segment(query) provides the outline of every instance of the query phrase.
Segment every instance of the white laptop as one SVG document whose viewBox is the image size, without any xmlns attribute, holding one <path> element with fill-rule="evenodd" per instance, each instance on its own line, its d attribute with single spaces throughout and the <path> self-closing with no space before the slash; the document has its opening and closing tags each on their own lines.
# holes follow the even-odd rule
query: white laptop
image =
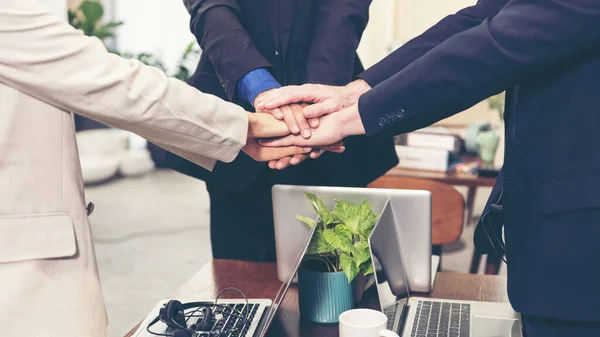
<svg viewBox="0 0 600 337">
<path fill-rule="evenodd" d="M 404 262 L 406 255 L 402 255 L 403 249 L 397 249 L 398 244 L 402 244 L 395 224 L 394 213 L 391 207 L 387 205 L 369 240 L 373 260 L 375 268 L 375 281 L 381 309 L 388 317 L 389 329 L 405 337 L 522 337 L 522 329 L 520 315 L 514 311 L 508 303 L 445 300 L 441 299 L 410 297 L 407 275 Z"/>
<path fill-rule="evenodd" d="M 275 299 L 251 299 L 219 300 L 218 303 L 226 305 L 230 308 L 243 313 L 248 313 L 247 320 L 241 319 L 237 316 L 229 317 L 216 318 L 211 321 L 213 335 L 233 336 L 240 337 L 265 337 L 276 314 L 285 297 L 305 253 L 307 249 L 316 227 L 308 230 L 305 236 L 301 238 L 299 248 L 296 252 L 292 267 L 289 274 L 281 286 Z M 161 300 L 140 325 L 133 337 L 140 337 L 163 336 L 168 337 L 173 336 L 173 332 L 162 322 L 157 319 L 160 309 L 170 300 Z M 186 308 L 184 312 L 187 318 L 185 323 L 188 327 L 195 323 L 192 319 L 196 319 L 193 314 L 195 308 Z M 180 300 L 183 304 L 202 301 L 214 301 L 214 299 L 208 299 Z M 192 333 L 191 337 L 207 336 L 207 333 Z"/>
<path fill-rule="evenodd" d="M 337 187 L 294 186 L 290 185 L 275 185 L 272 190 L 278 274 L 280 281 L 284 281 L 294 267 L 295 254 L 301 247 L 304 241 L 297 239 L 306 237 L 309 228 L 296 219 L 296 215 L 305 216 L 311 218 L 315 216 L 315 212 L 306 198 L 306 193 L 312 193 L 319 197 L 331 209 L 335 203 L 334 199 L 345 200 L 359 204 L 368 199 L 374 212 L 380 214 L 388 200 L 396 216 L 396 224 L 400 237 L 400 241 L 406 257 L 405 263 L 408 277 L 408 284 L 411 291 L 427 293 L 431 291 L 439 263 L 439 256 L 432 256 L 431 247 L 431 195 L 430 191 L 410 190 Z"/>
</svg>

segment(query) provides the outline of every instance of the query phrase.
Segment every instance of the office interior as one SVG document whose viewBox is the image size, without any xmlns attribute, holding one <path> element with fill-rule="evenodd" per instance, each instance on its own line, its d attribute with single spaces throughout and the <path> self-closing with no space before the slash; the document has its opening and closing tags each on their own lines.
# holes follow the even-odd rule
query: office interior
<svg viewBox="0 0 600 337">
<path fill-rule="evenodd" d="M 122 336 L 153 308 L 157 300 L 167 297 L 211 259 L 209 231 L 209 199 L 204 182 L 169 170 L 154 168 L 145 152 L 146 142 L 135 135 L 100 127 L 80 118 L 78 138 L 87 199 L 95 204 L 95 209 L 90 218 L 92 224 L 101 280 L 109 317 L 109 337 Z M 104 41 L 108 48 L 133 57 L 144 55 L 146 62 L 163 67 L 171 76 L 176 76 L 180 65 L 187 67 L 192 73 L 201 52 L 189 30 L 189 16 L 181 1 L 147 0 L 101 0 L 104 7 L 103 22 L 120 21 L 124 22 L 115 31 L 115 36 Z M 423 31 L 445 16 L 466 6 L 474 4 L 476 0 L 377 0 L 372 3 L 369 22 L 362 39 L 358 52 L 366 68 L 388 55 L 392 50 Z M 476 190 L 470 219 L 466 208 L 460 239 L 443 247 L 442 270 L 469 274 L 473 253 L 473 237 L 474 226 L 490 192 L 490 186 L 478 186 Z M 504 133 L 502 118 L 491 100 L 484 100 L 469 110 L 433 125 L 437 129 L 466 139 L 468 127 L 476 123 L 488 123 L 499 139 L 491 165 L 498 168 L 502 166 Z M 130 161 L 129 174 L 115 173 L 115 164 L 120 160 Z M 448 184 L 467 200 L 469 196 L 469 187 Z M 69 0 L 68 7 L 75 11 L 81 1 Z M 195 50 L 183 59 L 184 52 L 190 45 Z M 486 260 L 482 258 L 478 272 L 483 274 Z M 501 265 L 498 273 L 506 274 L 505 267 Z M 57 0 L 57 6 L 61 11 L 61 1 Z"/>
</svg>

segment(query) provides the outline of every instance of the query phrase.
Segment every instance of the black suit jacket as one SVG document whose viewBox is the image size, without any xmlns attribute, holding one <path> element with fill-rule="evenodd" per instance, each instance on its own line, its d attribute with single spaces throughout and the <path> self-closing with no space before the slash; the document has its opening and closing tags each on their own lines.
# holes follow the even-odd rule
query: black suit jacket
<svg viewBox="0 0 600 337">
<path fill-rule="evenodd" d="M 237 83 L 248 71 L 265 66 L 282 85 L 297 85 L 305 83 L 344 85 L 350 82 L 363 70 L 356 52 L 362 33 L 367 23 L 370 0 L 183 0 L 191 16 L 191 29 L 197 38 L 203 51 L 199 65 L 189 83 L 200 90 L 233 102 L 251 110 L 250 106 L 237 98 L 236 91 Z M 391 136 L 368 138 L 363 136 L 345 140 L 347 151 L 343 154 L 325 154 L 315 163 L 307 163 L 316 165 L 332 185 L 364 186 L 398 164 Z M 156 160 L 181 172 L 233 190 L 242 190 L 248 188 L 264 169 L 268 169 L 265 163 L 257 163 L 243 153 L 232 163 L 218 163 L 212 173 L 205 170 L 175 155 L 154 149 L 153 153 Z"/>
<path fill-rule="evenodd" d="M 359 99 L 359 110 L 368 135 L 394 134 L 412 131 L 459 112 L 492 95 L 508 89 L 505 115 L 506 147 L 503 172 L 492 194 L 495 199 L 501 195 L 503 199 L 510 300 L 516 309 L 526 314 L 574 320 L 600 321 L 600 270 L 597 266 L 597 257 L 600 252 L 600 106 L 600 0 L 514 0 L 510 1 L 480 0 L 477 4 L 450 16 L 360 76 L 376 87 Z M 492 252 L 485 236 L 477 236 L 477 248 L 485 252 Z"/>
</svg>

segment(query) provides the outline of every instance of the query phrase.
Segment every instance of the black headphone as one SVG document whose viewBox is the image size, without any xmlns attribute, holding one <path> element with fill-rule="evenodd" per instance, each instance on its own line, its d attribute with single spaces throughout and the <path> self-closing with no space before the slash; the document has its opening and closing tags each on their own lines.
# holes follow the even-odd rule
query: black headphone
<svg viewBox="0 0 600 337">
<path fill-rule="evenodd" d="M 235 288 L 227 288 L 218 295 L 215 302 L 198 302 L 182 303 L 177 300 L 170 300 L 160 308 L 159 315 L 152 320 L 146 327 L 146 331 L 152 335 L 170 337 L 189 337 L 203 335 L 211 336 L 224 334 L 228 335 L 236 330 L 234 329 L 227 331 L 213 331 L 216 323 L 215 320 L 234 318 L 243 320 L 243 326 L 247 325 L 247 317 L 249 312 L 243 313 L 226 305 L 217 303 L 219 297 L 225 292 L 231 290 L 239 291 L 243 296 L 246 302 L 246 308 L 249 308 L 248 301 L 244 293 Z M 159 322 L 161 322 L 167 326 L 167 333 L 152 332 L 151 327 Z M 188 326 L 188 319 L 196 318 L 195 322 Z"/>
<path fill-rule="evenodd" d="M 211 332 L 212 326 L 213 313 L 211 308 L 215 305 L 213 302 L 192 302 L 183 304 L 177 300 L 170 300 L 160 308 L 159 315 L 150 322 L 146 330 L 153 335 L 163 336 L 184 337 L 191 337 L 193 333 Z M 150 330 L 150 328 L 159 322 L 164 323 L 168 328 L 173 329 L 173 333 L 157 333 Z M 191 317 L 198 317 L 195 323 L 188 327 L 187 322 Z M 185 310 L 196 308 L 191 314 L 186 314 Z"/>
</svg>

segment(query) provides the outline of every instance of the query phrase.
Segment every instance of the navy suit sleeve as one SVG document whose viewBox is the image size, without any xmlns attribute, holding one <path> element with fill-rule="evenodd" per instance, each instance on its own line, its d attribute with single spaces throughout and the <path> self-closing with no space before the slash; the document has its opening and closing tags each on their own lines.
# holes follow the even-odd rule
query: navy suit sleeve
<svg viewBox="0 0 600 337">
<path fill-rule="evenodd" d="M 409 65 L 359 98 L 359 109 L 364 126 L 368 135 L 383 133 L 398 134 L 412 131 L 448 117 L 465 109 L 488 97 L 548 71 L 554 67 L 567 64 L 572 60 L 598 49 L 600 45 L 600 0 L 512 0 L 497 15 L 477 26 L 451 37 Z"/>
<path fill-rule="evenodd" d="M 368 21 L 371 0 L 318 0 L 315 22 L 315 31 L 308 58 L 306 74 L 306 82 L 333 85 L 344 85 L 352 81 L 357 58 L 356 51 L 363 33 Z"/>
<path fill-rule="evenodd" d="M 271 68 L 270 64 L 256 48 L 251 38 L 243 26 L 241 16 L 241 10 L 236 0 L 184 0 L 184 4 L 191 16 L 191 29 L 205 54 L 209 57 L 221 84 L 227 93 L 229 99 L 233 100 L 236 95 L 236 87 L 239 80 L 247 73 L 258 68 Z"/>
<path fill-rule="evenodd" d="M 399 48 L 387 57 L 358 76 L 367 82 L 372 88 L 403 69 L 411 63 L 450 37 L 456 34 L 481 24 L 485 19 L 496 15 L 507 2 L 507 0 L 479 0 L 476 5 L 465 8 L 459 11 L 455 14 L 449 15 L 419 36 L 411 40 Z"/>
</svg>

